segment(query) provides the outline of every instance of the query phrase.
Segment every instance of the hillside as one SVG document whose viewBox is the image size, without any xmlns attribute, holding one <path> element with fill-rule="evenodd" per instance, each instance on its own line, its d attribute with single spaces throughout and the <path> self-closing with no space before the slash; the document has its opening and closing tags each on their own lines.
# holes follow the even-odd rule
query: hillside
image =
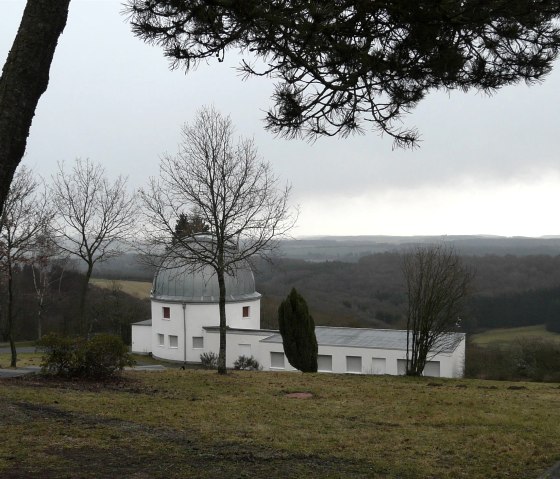
<svg viewBox="0 0 560 479">
<path fill-rule="evenodd" d="M 476 274 L 473 294 L 467 303 L 463 317 L 464 331 L 471 332 L 492 328 L 528 326 L 547 323 L 552 330 L 560 331 L 560 277 L 560 238 L 515 238 L 472 236 L 426 237 L 325 237 L 282 241 L 276 259 L 271 263 L 256 261 L 255 277 L 258 291 L 263 292 L 262 311 L 263 327 L 276 327 L 276 312 L 279 304 L 294 286 L 307 298 L 317 324 L 393 328 L 404 327 L 405 292 L 401 271 L 401 254 L 405 250 L 419 244 L 442 241 L 455 247 Z M 131 253 L 101 264 L 94 274 L 97 278 L 145 281 L 152 281 L 153 270 L 138 263 L 136 255 Z"/>
<path fill-rule="evenodd" d="M 444 243 L 454 247 L 459 254 L 480 256 L 489 255 L 512 255 L 516 256 L 535 255 L 560 255 L 560 237 L 544 237 L 540 238 L 473 235 L 450 236 L 328 236 L 286 240 L 280 243 L 279 255 L 286 258 L 302 259 L 312 261 L 339 261 L 350 262 L 357 261 L 360 257 L 379 253 L 400 252 L 416 245 L 435 243 Z"/>
<path fill-rule="evenodd" d="M 279 303 L 294 286 L 305 297 L 318 324 L 379 327 L 404 327 L 406 300 L 401 268 L 402 256 L 397 253 L 382 253 L 363 257 L 353 263 L 333 261 L 315 263 L 301 260 L 286 259 L 276 260 L 273 264 L 259 263 L 256 270 L 257 289 L 264 295 L 265 301 L 263 308 L 267 321 L 274 321 L 275 311 Z M 560 256 L 509 256 L 488 255 L 484 256 L 463 256 L 464 262 L 475 271 L 474 291 L 466 303 L 462 325 L 465 331 L 470 332 L 488 328 L 526 326 L 547 323 L 555 330 L 560 329 Z"/>
</svg>

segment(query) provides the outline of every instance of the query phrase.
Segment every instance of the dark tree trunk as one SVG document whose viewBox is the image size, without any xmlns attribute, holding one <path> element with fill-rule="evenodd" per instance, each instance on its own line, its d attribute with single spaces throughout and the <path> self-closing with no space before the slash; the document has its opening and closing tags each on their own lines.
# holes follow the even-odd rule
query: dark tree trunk
<svg viewBox="0 0 560 479">
<path fill-rule="evenodd" d="M 220 326 L 220 339 L 218 363 L 218 374 L 227 374 L 226 361 L 226 312 L 225 307 L 226 299 L 225 276 L 223 270 L 218 272 L 219 294 L 219 304 Z"/>
<path fill-rule="evenodd" d="M 17 34 L 3 69 L 0 79 L 0 214 L 1 212 L 15 171 L 24 154 L 31 125 L 38 102 L 48 85 L 50 67 L 58 39 L 66 24 L 70 0 L 28 0 Z"/>
<path fill-rule="evenodd" d="M 220 327 L 220 339 L 218 361 L 218 373 L 223 375 L 227 374 L 226 361 L 226 329 L 227 325 L 226 320 L 226 307 L 225 309 L 226 299 L 225 274 L 223 245 L 219 244 L 218 249 L 217 267 L 216 270 L 219 288 L 219 305 Z"/>
<path fill-rule="evenodd" d="M 89 325 L 87 324 L 86 317 L 85 309 L 89 284 L 93 269 L 93 264 L 88 264 L 88 268 L 85 276 L 80 295 L 79 312 L 79 323 L 78 327 L 80 335 L 86 335 L 89 330 Z"/>
<path fill-rule="evenodd" d="M 8 258 L 7 264 L 8 282 L 7 286 L 8 286 L 7 318 L 8 328 L 8 336 L 10 345 L 11 353 L 11 359 L 10 366 L 15 368 L 17 365 L 17 351 L 15 345 L 13 329 L 13 288 L 12 271 L 12 267 L 10 259 Z"/>
</svg>

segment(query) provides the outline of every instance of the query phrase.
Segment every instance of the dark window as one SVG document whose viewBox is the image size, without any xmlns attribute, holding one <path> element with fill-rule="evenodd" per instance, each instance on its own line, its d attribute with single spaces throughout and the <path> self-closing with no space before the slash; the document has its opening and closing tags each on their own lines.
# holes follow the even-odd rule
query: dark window
<svg viewBox="0 0 560 479">
<path fill-rule="evenodd" d="M 248 306 L 244 306 L 243 309 L 243 316 L 244 318 L 249 317 L 250 309 L 250 307 Z"/>
<path fill-rule="evenodd" d="M 170 319 L 170 308 L 168 307 L 163 307 L 163 318 L 166 319 Z"/>
</svg>

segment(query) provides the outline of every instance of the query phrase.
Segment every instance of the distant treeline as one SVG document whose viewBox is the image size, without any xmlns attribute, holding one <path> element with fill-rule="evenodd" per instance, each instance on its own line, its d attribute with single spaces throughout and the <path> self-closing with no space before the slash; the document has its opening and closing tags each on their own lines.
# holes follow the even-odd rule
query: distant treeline
<svg viewBox="0 0 560 479">
<path fill-rule="evenodd" d="M 38 339 L 39 333 L 57 332 L 67 334 L 77 333 L 80 290 L 85 275 L 77 271 L 56 266 L 50 271 L 48 288 L 45 294 L 42 309 L 39 304 L 39 298 L 35 289 L 31 267 L 27 265 L 14 270 L 14 331 L 16 340 L 31 340 Z M 131 327 L 132 322 L 141 321 L 150 317 L 150 307 L 149 300 L 140 300 L 121 291 L 116 284 L 113 289 L 102 289 L 90 284 L 86 312 L 90 319 L 91 329 L 90 333 L 106 332 L 119 335 L 126 343 L 130 343 Z M 0 299 L 0 341 L 6 341 L 6 294 L 1 294 Z M 6 285 L 0 282 L 0 289 L 5 290 Z"/>
<path fill-rule="evenodd" d="M 277 307 L 293 287 L 304 295 L 317 324 L 363 327 L 399 328 L 405 327 L 406 300 L 404 283 L 401 270 L 402 256 L 400 252 L 388 252 L 363 256 L 354 262 L 332 261 L 317 262 L 286 258 L 276 259 L 271 263 L 258 261 L 255 265 L 255 275 L 257 290 L 263 294 L 262 309 L 262 327 L 276 327 Z M 462 329 L 468 333 L 496 327 L 512 327 L 546 323 L 550 330 L 560 330 L 560 256 L 540 255 L 471 255 L 462 257 L 466 264 L 476 272 L 472 295 L 467 301 L 462 318 Z M 127 254 L 100 265 L 95 273 L 96 277 L 152 281 L 154 270 L 141 265 L 134 254 Z"/>
<path fill-rule="evenodd" d="M 382 253 L 362 257 L 356 263 L 334 262 L 317 263 L 290 259 L 277 260 L 272 265 L 260 264 L 256 274 L 258 290 L 263 293 L 267 301 L 263 308 L 266 322 L 274 322 L 275 307 L 293 285 L 305 296 L 318 324 L 379 327 L 405 327 L 406 302 L 405 291 L 401 268 L 402 256 L 398 253 Z M 560 330 L 560 256 L 535 255 L 518 257 L 510 255 L 488 255 L 484 256 L 464 256 L 464 260 L 476 273 L 472 294 L 465 305 L 462 326 L 465 331 L 473 332 L 496 327 L 512 327 L 546 323 L 550 330 Z"/>
</svg>

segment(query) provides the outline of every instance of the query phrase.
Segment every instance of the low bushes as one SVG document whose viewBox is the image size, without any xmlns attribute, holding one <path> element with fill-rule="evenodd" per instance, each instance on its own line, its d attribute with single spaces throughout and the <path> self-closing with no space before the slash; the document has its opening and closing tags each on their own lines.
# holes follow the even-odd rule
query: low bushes
<svg viewBox="0 0 560 479">
<path fill-rule="evenodd" d="M 234 363 L 234 369 L 239 370 L 259 371 L 263 368 L 256 359 L 252 356 L 247 356 L 241 355 Z"/>
<path fill-rule="evenodd" d="M 74 338 L 51 334 L 43 337 L 37 344 L 38 350 L 44 352 L 41 364 L 42 373 L 67 377 L 75 377 L 101 379 L 107 378 L 122 370 L 126 366 L 132 366 L 134 362 L 129 353 L 127 347 L 119 337 L 106 334 L 97 335 L 89 339 L 78 337 Z"/>
<path fill-rule="evenodd" d="M 523 339 L 507 347 L 493 346 L 482 347 L 471 344 L 467 346 L 465 376 L 471 378 L 505 380 L 522 380 L 556 382 L 560 382 L 560 344 L 552 341 Z"/>
<path fill-rule="evenodd" d="M 200 356 L 201 363 L 203 368 L 208 369 L 217 369 L 218 363 L 218 356 L 216 353 L 212 352 L 207 352 L 209 353 L 202 353 Z"/>
</svg>

